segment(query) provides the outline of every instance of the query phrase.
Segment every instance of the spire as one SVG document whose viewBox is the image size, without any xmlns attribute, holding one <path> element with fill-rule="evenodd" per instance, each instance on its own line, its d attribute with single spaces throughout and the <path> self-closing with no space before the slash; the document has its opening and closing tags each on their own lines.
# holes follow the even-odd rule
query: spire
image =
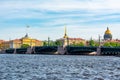
<svg viewBox="0 0 120 80">
<path fill-rule="evenodd" d="M 91 40 L 93 40 L 92 35 L 90 39 Z"/>
<path fill-rule="evenodd" d="M 109 27 L 107 27 L 107 31 L 106 29 L 105 34 L 111 34 L 111 30 L 110 32 Z"/>
<path fill-rule="evenodd" d="M 67 30 L 65 25 L 64 32 L 64 38 L 68 38 L 67 34 Z"/>
<path fill-rule="evenodd" d="M 65 27 L 64 34 L 67 35 L 66 25 Z"/>
<path fill-rule="evenodd" d="M 28 34 L 27 32 L 24 38 L 28 38 Z"/>
<path fill-rule="evenodd" d="M 109 30 L 108 26 L 107 29 L 108 30 Z"/>
</svg>

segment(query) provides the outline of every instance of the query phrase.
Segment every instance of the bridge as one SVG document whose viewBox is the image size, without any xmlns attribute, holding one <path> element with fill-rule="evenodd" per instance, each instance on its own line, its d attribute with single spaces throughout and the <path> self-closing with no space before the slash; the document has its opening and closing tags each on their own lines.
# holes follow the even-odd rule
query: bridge
<svg viewBox="0 0 120 80">
<path fill-rule="evenodd" d="M 100 54 L 103 55 L 120 55 L 120 47 L 101 47 L 101 51 Z"/>
<path fill-rule="evenodd" d="M 60 54 L 65 55 L 63 54 L 72 55 L 89 55 L 94 52 L 96 56 L 97 55 L 120 55 L 120 47 L 93 47 L 89 46 L 89 47 L 86 46 L 82 47 L 68 46 L 64 48 L 61 46 L 36 46 L 34 47 L 24 48 L 10 49 L 5 50 L 5 53 L 9 53 L 13 54 L 11 53 L 22 54 Z"/>
<path fill-rule="evenodd" d="M 88 55 L 93 52 L 96 52 L 97 51 L 97 47 L 85 47 L 87 46 L 81 47 L 69 46 L 65 47 L 67 48 L 67 53 L 70 55 Z"/>
</svg>

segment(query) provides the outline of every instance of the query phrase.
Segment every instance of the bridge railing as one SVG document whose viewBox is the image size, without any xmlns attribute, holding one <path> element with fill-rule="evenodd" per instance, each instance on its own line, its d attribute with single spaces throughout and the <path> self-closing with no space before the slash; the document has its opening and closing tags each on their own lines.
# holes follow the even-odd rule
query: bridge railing
<svg viewBox="0 0 120 80">
<path fill-rule="evenodd" d="M 120 47 L 101 47 L 101 55 L 120 55 Z"/>
<path fill-rule="evenodd" d="M 97 47 L 85 47 L 87 46 L 82 47 L 72 46 L 67 46 L 66 48 L 68 53 L 71 54 L 83 54 L 81 53 L 85 54 L 84 53 L 92 52 L 96 52 L 97 51 Z"/>
<path fill-rule="evenodd" d="M 14 53 L 15 49 L 7 49 L 6 48 L 5 53 Z"/>
<path fill-rule="evenodd" d="M 34 47 L 35 51 L 34 49 L 35 53 L 39 53 L 37 54 L 41 53 L 45 53 L 49 52 L 47 53 L 52 52 L 50 53 L 55 52 L 56 52 L 58 47 L 56 46 L 37 46 L 39 47 Z"/>
<path fill-rule="evenodd" d="M 21 54 L 25 54 L 27 52 L 27 48 L 17 48 L 16 51 L 16 53 Z"/>
</svg>

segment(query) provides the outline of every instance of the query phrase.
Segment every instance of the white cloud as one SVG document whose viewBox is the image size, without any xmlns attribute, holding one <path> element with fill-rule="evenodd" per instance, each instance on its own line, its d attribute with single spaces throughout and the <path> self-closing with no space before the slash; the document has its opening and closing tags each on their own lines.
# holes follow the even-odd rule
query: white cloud
<svg viewBox="0 0 120 80">
<path fill-rule="evenodd" d="M 30 28 L 30 32 L 31 37 L 40 39 L 45 40 L 49 36 L 53 39 L 61 38 L 63 35 L 64 24 L 67 24 L 68 28 L 68 33 L 70 37 L 81 37 L 87 39 L 89 39 L 91 36 L 96 39 L 96 37 L 97 39 L 99 34 L 102 35 L 103 35 L 105 30 L 108 25 L 113 26 L 111 27 L 110 28 L 113 33 L 115 39 L 116 37 L 120 38 L 119 36 L 119 32 L 118 27 L 119 29 L 120 24 L 118 24 L 120 16 L 120 4 L 119 6 L 120 0 L 16 0 L 11 0 L 13 1 L 7 0 L 9 1 L 0 1 L 0 15 L 1 19 L 0 21 L 1 27 L 5 27 L 6 24 L 9 25 L 7 28 L 3 29 L 0 33 L 0 37 L 4 39 L 9 39 L 10 36 L 12 40 L 14 38 L 19 38 L 25 35 L 25 29 L 24 31 L 23 27 L 16 27 L 16 25 L 23 25 L 30 24 L 28 25 L 34 24 L 32 28 Z M 37 22 L 34 22 L 28 20 L 32 20 L 33 19 L 38 19 Z M 16 20 L 21 19 L 21 21 L 19 24 L 14 21 L 18 21 Z M 8 21 L 13 21 L 10 25 L 6 22 L 10 22 Z M 29 22 L 25 22 L 24 19 L 27 19 L 28 21 Z M 103 22 L 96 24 L 96 22 L 98 22 L 101 21 Z M 104 22 L 105 19 L 105 21 L 109 20 L 108 23 Z M 116 20 L 116 22 L 112 22 L 111 20 Z M 90 24 L 90 22 L 92 23 L 94 24 Z M 14 29 L 12 28 L 14 27 L 16 29 Z M 13 27 L 11 27 L 9 26 L 13 26 Z M 52 12 L 54 13 L 49 13 Z M 4 32 L 4 36 L 3 34 Z"/>
<path fill-rule="evenodd" d="M 95 12 L 92 14 L 96 15 L 94 14 L 107 14 L 116 12 L 120 12 L 120 4 L 119 6 L 120 1 L 118 0 L 83 0 L 85 1 L 81 0 L 51 0 L 43 1 L 39 0 L 33 1 L 34 0 L 27 1 L 29 0 L 25 1 L 21 0 L 17 1 L 15 0 L 11 0 L 13 1 L 5 1 L 0 3 L 0 16 L 3 17 L 10 18 L 8 17 L 17 18 L 22 18 L 20 17 L 27 18 L 40 17 L 44 16 L 44 13 L 46 10 L 51 11 L 62 11 L 64 12 L 69 11 L 73 11 L 73 12 L 75 11 L 80 12 L 78 11 L 85 10 L 91 12 Z M 34 12 L 34 10 L 40 11 L 38 12 Z"/>
<path fill-rule="evenodd" d="M 5 10 L 5 9 L 12 10 L 17 10 L 15 9 L 20 10 L 33 9 L 37 10 L 35 9 L 40 10 L 58 10 L 56 11 L 63 10 L 79 10 L 83 9 L 88 10 L 108 10 L 106 9 L 111 10 L 111 9 L 114 10 L 120 10 L 120 4 L 119 6 L 120 1 L 118 0 L 83 0 L 85 1 L 81 0 L 50 0 L 42 1 L 38 0 L 34 1 L 24 1 L 20 0 L 22 1 L 9 1 L 1 2 L 0 7 L 0 9 Z"/>
</svg>

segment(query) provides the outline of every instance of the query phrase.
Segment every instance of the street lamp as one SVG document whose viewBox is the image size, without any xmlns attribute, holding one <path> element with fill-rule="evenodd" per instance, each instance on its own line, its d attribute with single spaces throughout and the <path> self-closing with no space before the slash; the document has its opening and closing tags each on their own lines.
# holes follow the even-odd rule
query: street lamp
<svg viewBox="0 0 120 80">
<path fill-rule="evenodd" d="M 50 37 L 48 37 L 48 47 L 50 42 Z"/>
<path fill-rule="evenodd" d="M 99 34 L 99 48 L 101 45 L 101 39 L 100 41 L 101 37 Z"/>
</svg>

